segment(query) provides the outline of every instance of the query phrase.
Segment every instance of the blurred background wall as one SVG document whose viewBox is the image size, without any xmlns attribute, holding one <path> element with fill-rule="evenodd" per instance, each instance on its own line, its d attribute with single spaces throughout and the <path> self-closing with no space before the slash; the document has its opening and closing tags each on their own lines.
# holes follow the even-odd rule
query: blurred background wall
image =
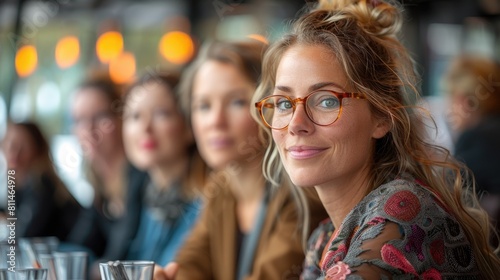
<svg viewBox="0 0 500 280">
<path fill-rule="evenodd" d="M 77 180 L 80 174 L 81 152 L 71 135 L 71 118 L 69 112 L 69 104 L 73 91 L 84 78 L 93 72 L 107 72 L 117 83 L 125 85 L 144 72 L 165 69 L 180 69 L 192 58 L 201 42 L 212 39 L 235 40 L 249 38 L 271 42 L 287 30 L 289 22 L 297 16 L 303 8 L 314 4 L 314 1 L 292 0 L 71 0 L 0 0 L 0 139 L 4 133 L 7 116 L 15 121 L 35 119 L 52 141 L 55 160 L 63 177 L 83 204 L 90 201 L 91 194 L 86 191 L 85 183 Z M 449 60 L 464 51 L 500 59 L 500 0 L 401 0 L 406 11 L 406 16 L 402 38 L 416 60 L 422 79 L 421 89 L 424 96 L 441 96 L 440 82 L 441 76 Z M 3 162 L 0 155 L 0 169 Z"/>
</svg>

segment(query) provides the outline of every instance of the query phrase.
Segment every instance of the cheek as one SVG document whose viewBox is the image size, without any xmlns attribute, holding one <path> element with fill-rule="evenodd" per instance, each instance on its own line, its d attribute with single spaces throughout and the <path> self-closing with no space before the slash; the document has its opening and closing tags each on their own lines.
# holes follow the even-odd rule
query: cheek
<svg viewBox="0 0 500 280">
<path fill-rule="evenodd" d="M 246 134 L 250 136 L 257 136 L 258 129 L 258 125 L 255 121 L 251 116 L 249 111 L 245 110 L 243 110 L 230 114 L 228 118 L 230 122 L 230 126 L 234 129 L 239 131 L 239 133 L 244 134 Z"/>
<path fill-rule="evenodd" d="M 80 141 L 84 139 L 84 137 L 88 134 L 87 130 L 86 130 L 82 128 L 78 127 L 73 130 L 73 132 L 75 135 Z"/>
<path fill-rule="evenodd" d="M 136 137 L 137 133 L 134 133 L 134 130 L 132 126 L 130 125 L 125 124 L 123 127 L 123 142 L 125 149 L 129 150 L 130 151 L 134 149 L 135 149 L 138 144 L 137 142 L 136 144 Z"/>
<path fill-rule="evenodd" d="M 274 141 L 279 147 L 282 142 L 285 135 L 284 130 L 283 131 L 279 130 L 271 130 L 272 134 L 273 141 Z"/>
<path fill-rule="evenodd" d="M 193 132 L 197 141 L 202 138 L 203 134 L 202 132 L 204 129 L 205 125 L 202 118 L 197 114 L 193 114 L 191 123 Z"/>
</svg>

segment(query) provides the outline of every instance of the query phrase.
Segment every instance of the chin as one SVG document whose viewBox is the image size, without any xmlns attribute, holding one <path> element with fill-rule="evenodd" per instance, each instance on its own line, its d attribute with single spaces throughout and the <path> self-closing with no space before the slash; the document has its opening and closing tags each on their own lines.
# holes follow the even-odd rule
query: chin
<svg viewBox="0 0 500 280">
<path fill-rule="evenodd" d="M 207 164 L 209 165 L 211 169 L 216 170 L 221 170 L 227 167 L 228 165 L 229 164 L 225 161 L 217 161 L 211 160 L 213 161 L 207 160 Z"/>
<path fill-rule="evenodd" d="M 148 169 L 152 168 L 152 165 L 150 161 L 140 160 L 131 161 L 131 163 L 137 168 L 143 171 L 147 171 Z"/>
<path fill-rule="evenodd" d="M 294 185 L 303 188 L 313 187 L 319 184 L 318 180 L 319 174 L 314 175 L 314 174 L 305 170 L 298 169 L 294 169 L 294 171 L 287 172 L 289 175 L 290 179 Z"/>
<path fill-rule="evenodd" d="M 203 158 L 210 167 L 211 168 L 215 170 L 220 170 L 225 168 L 232 164 L 232 162 L 233 162 L 231 158 L 223 155 L 216 155 L 212 154 L 210 155 L 202 156 Z"/>
<path fill-rule="evenodd" d="M 297 179 L 299 180 L 291 179 L 292 183 L 296 186 L 302 188 L 307 188 L 314 187 L 316 184 L 313 183 L 308 180 L 303 180 Z"/>
</svg>

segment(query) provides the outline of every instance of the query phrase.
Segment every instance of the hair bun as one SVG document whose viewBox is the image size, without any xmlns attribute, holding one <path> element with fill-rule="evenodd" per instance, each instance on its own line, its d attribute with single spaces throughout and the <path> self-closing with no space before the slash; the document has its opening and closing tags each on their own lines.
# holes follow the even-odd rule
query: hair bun
<svg viewBox="0 0 500 280">
<path fill-rule="evenodd" d="M 332 21 L 336 21 L 339 16 L 343 18 L 351 18 L 355 20 L 360 27 L 364 29 L 368 33 L 377 36 L 395 36 L 399 31 L 401 27 L 401 12 L 396 3 L 391 3 L 381 0 L 320 0 L 315 10 L 328 10 L 332 12 Z"/>
</svg>

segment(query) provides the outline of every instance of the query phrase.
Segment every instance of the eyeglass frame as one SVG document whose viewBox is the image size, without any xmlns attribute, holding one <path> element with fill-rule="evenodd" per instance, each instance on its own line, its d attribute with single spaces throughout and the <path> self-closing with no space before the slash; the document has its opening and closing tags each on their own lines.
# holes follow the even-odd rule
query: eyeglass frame
<svg viewBox="0 0 500 280">
<path fill-rule="evenodd" d="M 345 98 L 366 99 L 366 97 L 360 93 L 346 92 L 341 93 L 331 90 L 323 89 L 319 89 L 311 92 L 303 98 L 298 97 L 293 100 L 290 96 L 282 95 L 271 95 L 263 98 L 254 104 L 258 111 L 261 118 L 266 126 L 272 129 L 277 130 L 281 130 L 286 129 L 289 125 L 291 121 L 296 110 L 298 104 L 302 103 L 307 116 L 313 123 L 319 126 L 327 126 L 331 125 L 337 121 L 340 117 L 342 110 L 343 105 L 342 100 Z M 307 100 L 310 96 L 320 91 L 326 91 L 330 93 L 335 96 L 339 101 L 339 111 L 337 116 L 331 123 L 327 124 L 320 124 L 313 120 L 307 108 Z M 282 128 L 273 128 L 266 120 L 264 116 L 262 109 L 264 105 L 267 100 L 274 97 L 283 97 L 290 101 L 292 105 L 292 115 L 290 120 L 287 125 Z"/>
</svg>

